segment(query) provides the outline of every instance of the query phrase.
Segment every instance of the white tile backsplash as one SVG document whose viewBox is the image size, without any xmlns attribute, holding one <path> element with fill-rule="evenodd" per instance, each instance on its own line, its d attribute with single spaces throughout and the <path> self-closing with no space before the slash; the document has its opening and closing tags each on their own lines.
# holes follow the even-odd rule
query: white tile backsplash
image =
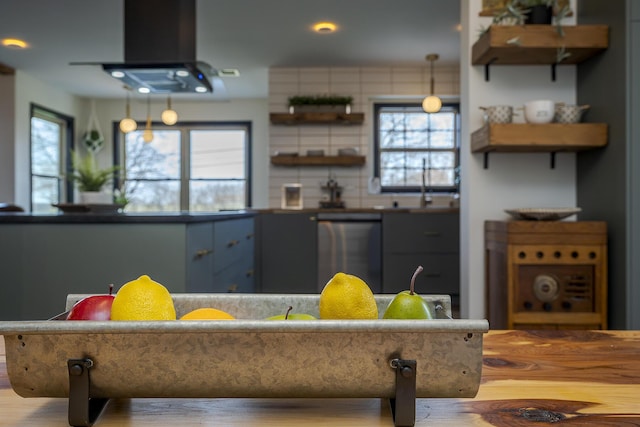
<svg viewBox="0 0 640 427">
<path fill-rule="evenodd" d="M 281 190 L 283 184 L 298 182 L 304 186 L 302 191 L 304 207 L 317 208 L 319 201 L 327 198 L 327 193 L 320 188 L 332 174 L 343 188 L 343 199 L 350 208 L 385 206 L 390 208 L 395 200 L 401 206 L 418 206 L 418 195 L 368 194 L 368 182 L 373 168 L 372 123 L 370 105 L 371 99 L 385 97 L 414 97 L 418 100 L 429 92 L 430 67 L 426 63 L 424 67 L 355 67 L 271 68 L 269 74 L 269 108 L 272 113 L 286 113 L 288 98 L 297 95 L 340 95 L 353 97 L 352 112 L 365 112 L 365 122 L 361 125 L 346 126 L 338 125 L 304 125 L 296 126 L 270 125 L 269 152 L 290 151 L 305 155 L 308 149 L 323 149 L 327 155 L 335 155 L 340 148 L 357 148 L 360 154 L 366 156 L 366 164 L 361 167 L 283 167 L 269 166 L 269 208 L 280 208 Z M 450 67 L 441 69 L 435 66 L 435 93 L 442 96 L 459 96 L 459 69 Z"/>
</svg>

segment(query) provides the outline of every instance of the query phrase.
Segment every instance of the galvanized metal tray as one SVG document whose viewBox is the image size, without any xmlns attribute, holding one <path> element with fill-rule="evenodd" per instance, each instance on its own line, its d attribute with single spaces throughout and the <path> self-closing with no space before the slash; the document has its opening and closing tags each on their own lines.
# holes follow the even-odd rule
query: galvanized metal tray
<svg viewBox="0 0 640 427">
<path fill-rule="evenodd" d="M 450 297 L 446 295 L 427 295 L 423 296 L 437 318 L 433 320 L 361 320 L 271 321 L 264 318 L 286 311 L 288 304 L 296 311 L 318 315 L 319 295 L 236 294 L 173 294 L 178 316 L 198 307 L 217 307 L 238 317 L 236 321 L 30 321 L 0 322 L 0 333 L 4 335 L 9 379 L 16 393 L 24 397 L 70 397 L 71 360 L 90 360 L 90 398 L 173 397 L 376 397 L 393 399 L 397 395 L 396 360 L 415 360 L 415 397 L 474 397 L 481 379 L 483 334 L 489 329 L 487 320 L 451 319 Z M 379 312 L 383 312 L 393 295 L 376 295 Z M 68 295 L 66 310 L 78 300 L 87 295 Z"/>
</svg>

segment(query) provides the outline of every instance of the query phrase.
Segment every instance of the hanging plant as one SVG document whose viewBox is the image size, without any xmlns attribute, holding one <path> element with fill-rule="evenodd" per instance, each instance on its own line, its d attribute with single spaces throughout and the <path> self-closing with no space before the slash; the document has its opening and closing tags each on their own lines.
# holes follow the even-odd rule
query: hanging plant
<svg viewBox="0 0 640 427">
<path fill-rule="evenodd" d="M 95 104 L 92 100 L 91 106 L 91 110 L 87 126 L 87 131 L 84 133 L 82 141 L 86 149 L 90 152 L 95 153 L 99 151 L 103 146 L 105 141 L 98 122 L 95 111 Z"/>
</svg>

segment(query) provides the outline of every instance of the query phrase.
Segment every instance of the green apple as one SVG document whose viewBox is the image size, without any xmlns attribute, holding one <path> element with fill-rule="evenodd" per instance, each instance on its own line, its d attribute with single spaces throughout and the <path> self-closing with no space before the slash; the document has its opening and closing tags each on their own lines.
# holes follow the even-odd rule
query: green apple
<svg viewBox="0 0 640 427">
<path fill-rule="evenodd" d="M 299 313 L 290 313 L 293 307 L 289 306 L 285 314 L 278 315 L 269 317 L 265 320 L 317 320 L 317 318 L 309 314 Z"/>
<path fill-rule="evenodd" d="M 414 292 L 415 280 L 418 274 L 423 271 L 423 267 L 419 265 L 412 277 L 409 290 L 402 291 L 395 296 L 386 309 L 383 316 L 383 319 L 432 319 L 433 317 L 428 305 L 421 296 Z"/>
</svg>

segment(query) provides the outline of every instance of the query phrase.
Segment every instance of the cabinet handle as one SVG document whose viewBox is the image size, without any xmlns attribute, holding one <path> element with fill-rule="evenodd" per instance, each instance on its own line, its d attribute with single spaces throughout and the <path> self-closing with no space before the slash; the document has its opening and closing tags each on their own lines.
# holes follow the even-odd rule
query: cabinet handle
<svg viewBox="0 0 640 427">
<path fill-rule="evenodd" d="M 424 231 L 423 234 L 428 237 L 434 237 L 439 236 L 442 234 L 438 231 Z"/>
<path fill-rule="evenodd" d="M 309 219 L 311 221 L 316 221 L 317 218 L 314 216 L 310 216 Z"/>
<path fill-rule="evenodd" d="M 199 259 L 205 256 L 213 253 L 213 250 L 209 249 L 200 249 L 195 252 L 194 259 Z"/>
<path fill-rule="evenodd" d="M 233 284 L 228 287 L 227 292 L 230 293 L 237 292 L 238 285 L 237 284 Z"/>
<path fill-rule="evenodd" d="M 250 233 L 246 235 L 246 239 L 250 239 L 254 237 L 254 233 Z"/>
<path fill-rule="evenodd" d="M 228 242 L 227 247 L 229 247 L 229 248 L 234 246 L 240 243 L 239 242 L 238 240 L 232 240 Z"/>
<path fill-rule="evenodd" d="M 252 269 L 248 269 L 246 273 L 246 277 L 252 277 L 254 274 L 254 270 Z"/>
</svg>

